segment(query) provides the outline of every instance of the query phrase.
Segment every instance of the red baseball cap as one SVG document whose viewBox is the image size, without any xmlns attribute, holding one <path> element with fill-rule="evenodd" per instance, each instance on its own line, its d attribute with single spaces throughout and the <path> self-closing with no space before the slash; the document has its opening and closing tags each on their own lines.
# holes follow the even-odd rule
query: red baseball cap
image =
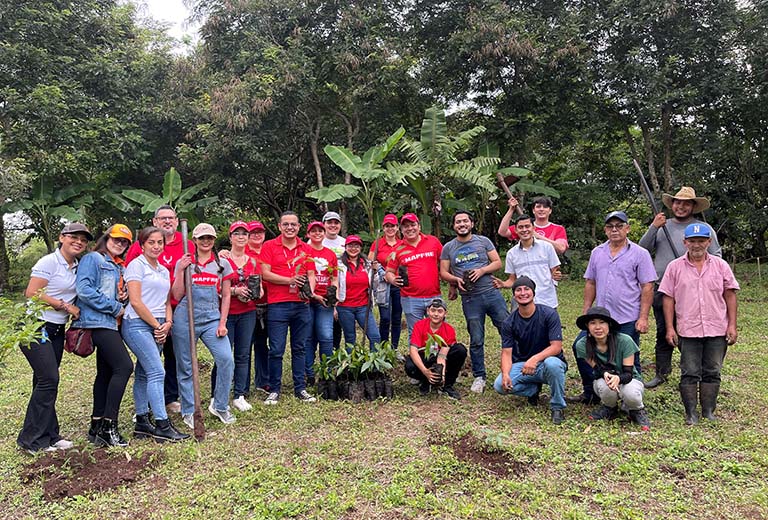
<svg viewBox="0 0 768 520">
<path fill-rule="evenodd" d="M 229 230 L 229 234 L 231 234 L 237 229 L 241 228 L 245 230 L 247 233 L 249 230 L 249 226 L 246 222 L 242 221 L 235 221 L 230 225 Z"/>
<path fill-rule="evenodd" d="M 325 227 L 323 223 L 323 222 L 318 221 L 314 221 L 309 224 L 307 228 L 307 232 L 311 231 L 314 227 L 319 227 L 323 229 L 324 231 Z"/>
<path fill-rule="evenodd" d="M 420 223 L 420 222 L 417 216 L 413 213 L 407 213 L 402 216 L 400 220 L 400 224 L 402 224 L 406 221 L 412 221 L 410 222 Z"/>
<path fill-rule="evenodd" d="M 398 224 L 398 220 L 396 215 L 394 214 L 389 214 L 385 215 L 382 222 L 382 226 L 388 224 L 396 225 Z"/>
<path fill-rule="evenodd" d="M 263 224 L 259 221 L 252 221 L 248 223 L 248 227 L 247 228 L 250 234 L 251 233 L 257 231 L 265 231 L 265 228 Z"/>
<path fill-rule="evenodd" d="M 345 245 L 348 245 L 353 243 L 357 243 L 361 245 L 361 247 L 363 243 L 360 237 L 356 235 L 348 235 L 345 241 Z"/>
</svg>

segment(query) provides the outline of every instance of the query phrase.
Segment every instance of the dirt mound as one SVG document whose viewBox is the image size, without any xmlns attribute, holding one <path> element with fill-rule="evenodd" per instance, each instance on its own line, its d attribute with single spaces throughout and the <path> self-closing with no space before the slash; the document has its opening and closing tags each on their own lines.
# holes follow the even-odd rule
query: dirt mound
<svg viewBox="0 0 768 520">
<path fill-rule="evenodd" d="M 38 458 L 24 469 L 21 476 L 23 482 L 28 483 L 42 481 L 43 493 L 46 500 L 54 500 L 108 490 L 135 482 L 148 474 L 148 470 L 159 461 L 160 455 L 146 453 L 138 458 L 133 458 L 126 452 L 110 452 L 106 450 L 81 450 L 72 449 L 65 451 L 57 451 Z"/>
<path fill-rule="evenodd" d="M 528 463 L 511 460 L 508 454 L 503 451 L 485 445 L 477 439 L 472 434 L 465 434 L 464 436 L 449 443 L 457 459 L 477 465 L 483 468 L 489 472 L 499 477 L 505 478 L 511 475 L 517 476 L 521 476 L 527 473 L 529 469 Z"/>
</svg>

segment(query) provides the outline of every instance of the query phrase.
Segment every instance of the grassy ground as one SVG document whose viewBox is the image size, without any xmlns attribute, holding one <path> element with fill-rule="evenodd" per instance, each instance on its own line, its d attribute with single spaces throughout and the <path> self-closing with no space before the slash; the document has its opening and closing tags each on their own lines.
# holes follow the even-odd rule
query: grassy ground
<svg viewBox="0 0 768 520">
<path fill-rule="evenodd" d="M 367 403 L 324 402 L 309 406 L 285 396 L 277 407 L 255 406 L 251 412 L 239 414 L 237 423 L 227 428 L 206 413 L 207 440 L 163 446 L 136 440 L 126 451 L 134 459 L 148 453 L 157 460 L 136 482 L 116 489 L 59 500 L 46 500 L 41 481 L 23 481 L 20 474 L 33 459 L 15 447 L 30 388 L 30 369 L 21 355 L 16 352 L 0 375 L 0 518 L 8 518 L 216 518 L 542 518 L 719 518 L 725 519 L 768 518 L 768 462 L 766 396 L 768 392 L 768 356 L 766 350 L 768 286 L 743 273 L 740 300 L 740 342 L 727 353 L 718 422 L 685 428 L 676 387 L 680 372 L 676 370 L 670 383 L 645 394 L 653 425 L 650 433 L 642 434 L 625 420 L 591 425 L 585 406 L 569 406 L 565 423 L 558 428 L 550 424 L 548 406 L 528 407 L 523 399 L 498 396 L 490 390 L 478 397 L 468 392 L 471 377 L 464 377 L 459 387 L 465 398 L 458 404 L 433 395 L 425 399 L 398 373 L 396 401 Z M 85 439 L 95 358 L 84 360 L 65 354 L 58 404 L 62 434 L 76 441 L 78 450 L 91 450 Z M 457 456 L 451 444 L 468 433 L 507 463 L 507 476 Z M 581 305 L 581 282 L 563 282 L 559 295 L 566 343 L 569 347 L 577 331 L 574 322 Z M 491 380 L 499 371 L 498 335 L 489 323 L 486 358 Z M 566 352 L 571 365 L 567 380 L 567 393 L 578 393 L 579 383 L 570 350 Z M 466 341 L 459 303 L 452 302 L 449 317 Z M 130 387 L 122 404 L 121 423 L 129 426 L 132 410 Z M 653 362 L 652 335 L 643 336 L 642 363 Z M 207 386 L 207 363 L 202 381 Z"/>
</svg>

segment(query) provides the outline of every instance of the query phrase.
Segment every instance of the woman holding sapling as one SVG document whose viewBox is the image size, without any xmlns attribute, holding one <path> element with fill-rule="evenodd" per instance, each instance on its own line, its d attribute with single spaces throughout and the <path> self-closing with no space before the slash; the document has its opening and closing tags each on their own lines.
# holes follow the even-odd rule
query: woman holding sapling
<svg viewBox="0 0 768 520">
<path fill-rule="evenodd" d="M 339 267 L 339 302 L 336 309 L 346 344 L 355 344 L 356 338 L 355 323 L 359 324 L 361 328 L 367 329 L 367 334 L 372 350 L 381 341 L 370 304 L 370 288 L 371 273 L 373 268 L 371 262 L 361 254 L 362 248 L 362 240 L 356 235 L 349 235 L 345 242 L 345 250 L 342 255 Z M 366 314 L 368 318 L 366 325 Z"/>
<path fill-rule="evenodd" d="M 88 433 L 88 440 L 98 446 L 127 446 L 128 442 L 120 435 L 118 428 L 119 409 L 127 383 L 133 370 L 133 364 L 117 327 L 124 313 L 124 305 L 129 298 L 124 286 L 123 273 L 124 257 L 133 237 L 131 230 L 123 224 L 114 224 L 96 242 L 93 251 L 82 258 L 78 267 L 76 287 L 80 312 L 79 318 L 73 322 L 72 327 L 91 330 L 93 343 L 96 348 L 96 374 L 93 386 L 93 405 L 91 423 Z"/>
<path fill-rule="evenodd" d="M 379 325 L 379 333 L 382 341 L 387 341 L 391 339 L 391 347 L 397 351 L 401 331 L 402 311 L 400 296 L 400 286 L 393 284 L 386 283 L 387 293 L 386 303 L 378 305 L 380 318 Z M 387 264 L 393 256 L 395 249 L 401 242 L 399 234 L 397 215 L 387 214 L 382 221 L 383 235 L 376 242 L 372 243 L 368 256 L 369 260 L 374 261 L 374 266 L 381 281 L 384 282 L 384 276 Z"/>
</svg>

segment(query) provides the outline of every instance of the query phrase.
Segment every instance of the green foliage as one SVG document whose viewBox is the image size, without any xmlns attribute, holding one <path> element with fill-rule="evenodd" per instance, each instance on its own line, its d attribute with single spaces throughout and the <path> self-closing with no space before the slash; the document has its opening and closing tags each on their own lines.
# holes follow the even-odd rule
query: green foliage
<svg viewBox="0 0 768 520">
<path fill-rule="evenodd" d="M 0 298 L 0 313 L 4 317 L 0 322 L 0 369 L 2 369 L 5 361 L 11 352 L 20 348 L 32 348 L 28 346 L 41 338 L 41 322 L 38 317 L 45 305 L 36 297 L 29 300 L 17 301 Z"/>
</svg>

